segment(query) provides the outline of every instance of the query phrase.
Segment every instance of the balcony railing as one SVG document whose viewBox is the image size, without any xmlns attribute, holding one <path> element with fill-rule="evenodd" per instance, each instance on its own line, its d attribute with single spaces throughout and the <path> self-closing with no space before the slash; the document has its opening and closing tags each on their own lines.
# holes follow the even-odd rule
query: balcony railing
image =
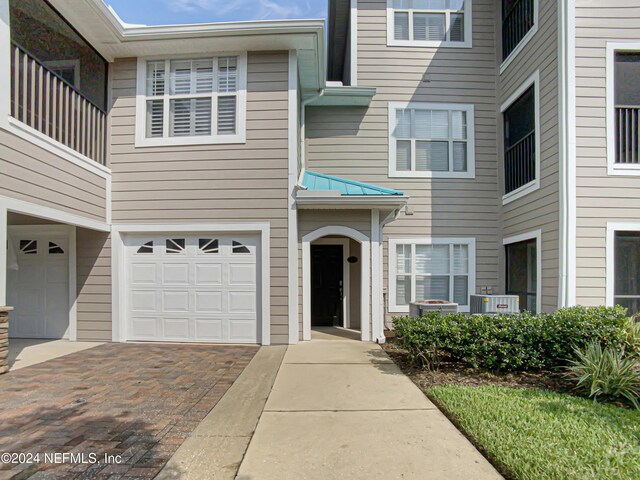
<svg viewBox="0 0 640 480">
<path fill-rule="evenodd" d="M 502 28 L 502 48 L 503 60 L 507 58 L 533 26 L 535 21 L 534 16 L 534 0 L 518 0 L 506 14 L 503 19 Z"/>
<path fill-rule="evenodd" d="M 536 179 L 535 162 L 535 132 L 534 130 L 521 140 L 505 151 L 504 163 L 505 173 L 505 193 L 509 193 L 531 182 Z"/>
<path fill-rule="evenodd" d="M 640 106 L 617 106 L 615 110 L 616 126 L 615 130 L 616 140 L 616 163 L 625 164 L 640 164 L 639 143 L 640 145 L 639 134 Z"/>
<path fill-rule="evenodd" d="M 106 151 L 106 113 L 86 98 L 77 90 L 63 79 L 49 70 L 26 51 L 14 43 L 12 49 L 12 59 L 11 114 L 16 119 L 85 156 L 105 165 Z"/>
</svg>

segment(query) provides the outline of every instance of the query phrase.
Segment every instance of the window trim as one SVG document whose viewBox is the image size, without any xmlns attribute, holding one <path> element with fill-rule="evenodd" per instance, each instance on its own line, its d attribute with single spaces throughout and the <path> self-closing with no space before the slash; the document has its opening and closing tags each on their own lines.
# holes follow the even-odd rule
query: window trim
<svg viewBox="0 0 640 480">
<path fill-rule="evenodd" d="M 530 240 L 536 240 L 536 272 L 537 280 L 536 303 L 536 310 L 539 315 L 542 311 L 542 258 L 543 254 L 542 247 L 542 229 L 538 229 L 525 233 L 503 238 L 503 247 L 516 243 L 524 242 Z M 507 267 L 506 260 L 506 251 L 504 247 L 502 252 L 504 268 L 503 273 L 505 290 L 507 285 L 506 272 Z"/>
<path fill-rule="evenodd" d="M 616 157 L 615 124 L 615 54 L 618 52 L 636 52 L 640 53 L 640 42 L 606 42 L 606 132 L 607 154 L 607 175 L 616 175 L 640 176 L 640 164 L 619 164 L 615 163 Z"/>
<path fill-rule="evenodd" d="M 388 176 L 391 178 L 444 178 L 471 179 L 475 178 L 475 109 L 473 104 L 439 103 L 415 102 L 404 103 L 402 102 L 388 102 L 388 146 L 389 150 L 388 165 Z M 396 109 L 444 110 L 445 111 L 457 110 L 466 112 L 467 118 L 467 172 L 455 172 L 451 171 L 445 172 L 421 171 L 398 171 L 396 167 L 396 154 L 397 146 L 395 140 L 397 140 L 393 135 L 393 131 L 396 121 Z"/>
<path fill-rule="evenodd" d="M 605 264 L 606 266 L 605 305 L 610 307 L 614 306 L 615 292 L 615 234 L 618 232 L 632 231 L 633 232 L 640 232 L 640 222 L 607 222 L 606 229 L 606 255 Z"/>
<path fill-rule="evenodd" d="M 499 69 L 499 73 L 501 76 L 509 66 L 528 44 L 538 31 L 539 19 L 539 0 L 534 0 L 534 23 L 530 30 L 525 35 L 507 58 L 502 61 Z M 500 41 L 502 38 L 502 20 L 500 23 Z"/>
<path fill-rule="evenodd" d="M 540 188 L 541 165 L 541 137 L 540 106 L 540 74 L 538 69 L 533 74 L 518 87 L 501 106 L 500 111 L 501 118 L 502 134 L 500 138 L 501 146 L 501 190 L 504 191 L 504 159 L 505 155 L 504 142 L 504 112 L 510 108 L 529 88 L 534 87 L 535 143 L 535 179 L 532 181 L 502 196 L 502 204 L 506 205 L 535 191 Z"/>
<path fill-rule="evenodd" d="M 396 40 L 394 30 L 394 16 L 395 10 L 393 7 L 393 0 L 387 0 L 387 46 L 419 47 L 448 48 L 472 48 L 473 0 L 465 0 L 464 14 L 465 18 L 464 27 L 464 36 L 465 40 L 463 42 L 447 41 Z M 410 20 L 409 25 L 410 33 L 413 28 Z M 467 22 L 467 16 L 471 20 Z"/>
<path fill-rule="evenodd" d="M 182 145 L 231 144 L 241 144 L 246 143 L 246 120 L 247 98 L 247 52 L 230 52 L 228 53 L 217 53 L 213 55 L 173 55 L 142 57 L 137 58 L 136 103 L 136 130 L 135 147 L 144 147 Z M 146 138 L 146 84 L 147 62 L 172 60 L 228 57 L 233 56 L 238 57 L 237 119 L 236 135 L 217 135 L 217 118 L 212 118 L 212 135 L 208 136 L 154 137 L 156 138 Z M 165 115 L 165 122 L 168 121 L 168 111 Z"/>
<path fill-rule="evenodd" d="M 413 238 L 390 238 L 388 241 L 388 279 L 387 277 L 389 295 L 388 300 L 388 309 L 389 313 L 408 313 L 410 309 L 409 305 L 405 306 L 396 304 L 396 287 L 397 265 L 397 259 L 396 246 L 401 245 L 451 245 L 456 244 L 468 246 L 468 292 L 469 296 L 475 294 L 476 290 L 476 237 L 415 237 Z M 459 306 L 459 312 L 470 312 L 470 299 L 469 304 L 465 306 Z M 453 277 L 453 272 L 448 276 Z M 412 290 L 412 296 L 416 291 Z"/>
</svg>

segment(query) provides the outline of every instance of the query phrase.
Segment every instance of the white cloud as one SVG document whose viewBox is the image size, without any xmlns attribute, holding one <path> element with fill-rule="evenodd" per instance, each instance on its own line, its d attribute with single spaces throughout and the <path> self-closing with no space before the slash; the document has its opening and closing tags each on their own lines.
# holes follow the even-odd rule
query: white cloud
<svg viewBox="0 0 640 480">
<path fill-rule="evenodd" d="M 324 0 L 217 0 L 164 0 L 171 11 L 193 14 L 204 13 L 216 15 L 214 21 L 243 20 L 261 20 L 274 19 L 324 17 Z"/>
</svg>

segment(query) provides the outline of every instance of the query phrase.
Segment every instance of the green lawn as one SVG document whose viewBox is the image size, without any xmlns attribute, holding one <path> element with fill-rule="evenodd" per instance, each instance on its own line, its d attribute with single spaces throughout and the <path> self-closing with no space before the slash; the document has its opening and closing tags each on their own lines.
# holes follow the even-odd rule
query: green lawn
<svg viewBox="0 0 640 480">
<path fill-rule="evenodd" d="M 598 404 L 588 400 L 544 390 L 486 386 L 481 387 L 442 386 L 429 389 L 428 393 L 488 455 L 494 463 L 519 480 L 585 480 L 589 479 L 640 480 L 640 412 L 610 405 Z"/>
</svg>

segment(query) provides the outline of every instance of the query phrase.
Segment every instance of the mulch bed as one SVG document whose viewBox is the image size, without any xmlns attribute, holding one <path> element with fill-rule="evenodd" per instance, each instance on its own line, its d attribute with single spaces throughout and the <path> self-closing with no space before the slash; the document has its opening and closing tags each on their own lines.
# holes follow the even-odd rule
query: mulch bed
<svg viewBox="0 0 640 480">
<path fill-rule="evenodd" d="M 381 345 L 385 351 L 409 378 L 424 391 L 433 387 L 445 385 L 476 386 L 493 385 L 517 388 L 544 388 L 564 393 L 573 394 L 573 385 L 563 378 L 562 373 L 548 371 L 503 373 L 494 373 L 470 368 L 457 363 L 442 361 L 436 370 L 413 365 L 409 360 L 407 352 L 399 347 L 392 338 L 388 338 L 386 343 Z"/>
</svg>

